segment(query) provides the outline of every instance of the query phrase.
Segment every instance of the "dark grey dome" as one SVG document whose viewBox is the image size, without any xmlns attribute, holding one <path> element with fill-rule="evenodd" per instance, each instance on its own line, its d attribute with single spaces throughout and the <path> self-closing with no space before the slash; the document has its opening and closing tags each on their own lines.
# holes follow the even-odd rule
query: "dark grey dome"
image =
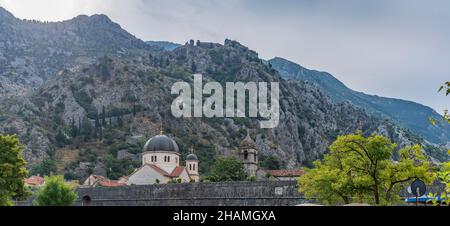
<svg viewBox="0 0 450 226">
<path fill-rule="evenodd" d="M 144 152 L 147 151 L 162 151 L 179 152 L 179 150 L 178 146 L 175 141 L 171 138 L 165 135 L 160 134 L 155 136 L 148 140 L 144 147 Z"/>
<path fill-rule="evenodd" d="M 198 160 L 197 156 L 195 154 L 191 153 L 192 154 L 187 155 L 186 160 Z"/>
</svg>

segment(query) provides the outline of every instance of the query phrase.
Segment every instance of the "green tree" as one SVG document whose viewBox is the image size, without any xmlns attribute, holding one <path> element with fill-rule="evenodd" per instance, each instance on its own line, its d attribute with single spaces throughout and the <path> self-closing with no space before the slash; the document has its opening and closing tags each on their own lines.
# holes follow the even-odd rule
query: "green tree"
<svg viewBox="0 0 450 226">
<path fill-rule="evenodd" d="M 114 157 L 113 155 L 109 154 L 103 160 L 108 171 L 107 174 L 108 178 L 110 178 L 114 180 L 118 179 L 122 176 L 131 174 L 135 168 L 139 166 L 138 162 L 135 162 L 129 158 L 122 159 L 120 160 Z"/>
<path fill-rule="evenodd" d="M 270 156 L 266 158 L 261 162 L 261 167 L 271 170 L 277 170 L 281 169 L 282 165 L 281 161 L 275 156 Z"/>
<path fill-rule="evenodd" d="M 438 179 L 444 186 L 444 190 L 438 195 L 437 193 L 435 194 L 430 193 L 429 196 L 433 198 L 432 201 L 433 204 L 436 205 L 438 204 L 438 199 L 436 198 L 440 197 L 442 199 L 441 204 L 443 204 L 450 205 L 450 162 L 444 162 L 446 163 L 441 163 L 438 173 Z"/>
<path fill-rule="evenodd" d="M 79 129 L 82 137 L 83 137 L 84 141 L 86 141 L 90 140 L 93 136 L 93 130 L 91 122 L 88 117 L 84 117 L 81 123 L 81 125 Z"/>
<path fill-rule="evenodd" d="M 443 91 L 444 89 L 445 94 L 448 96 L 450 93 L 450 81 L 448 81 L 443 84 L 445 85 L 443 85 L 439 88 L 439 92 Z"/>
<path fill-rule="evenodd" d="M 99 135 L 98 135 L 100 140 L 103 140 L 103 128 L 101 124 L 99 127 Z"/>
<path fill-rule="evenodd" d="M 439 169 L 438 173 L 437 173 L 439 181 L 445 186 L 444 191 L 439 195 L 443 200 L 443 204 L 444 202 L 448 205 L 450 205 L 450 162 L 444 162 L 446 163 L 441 163 Z M 440 87 L 438 92 L 440 92 L 444 91 L 447 97 L 450 93 L 450 82 L 448 81 L 447 81 Z M 449 123 L 450 123 L 450 115 L 447 109 L 444 112 L 443 121 Z M 429 196 L 433 198 L 432 203 L 433 201 L 433 204 L 437 205 L 437 201 L 438 194 L 434 194 L 430 193 Z M 430 121 L 434 126 L 436 122 L 435 118 L 430 117 Z M 448 150 L 448 154 L 450 155 L 450 150 Z"/>
<path fill-rule="evenodd" d="M 100 126 L 99 115 L 97 111 L 95 115 L 94 128 L 94 138 L 97 139 L 101 139 L 99 135 L 100 131 L 99 132 L 100 128 Z"/>
<path fill-rule="evenodd" d="M 102 106 L 102 110 L 101 117 L 102 121 L 101 119 L 102 122 L 102 126 L 106 126 L 106 113 L 105 108 L 106 107 Z"/>
<path fill-rule="evenodd" d="M 121 115 L 117 116 L 117 125 L 120 129 L 121 128 L 124 126 L 123 120 Z"/>
<path fill-rule="evenodd" d="M 71 186 L 65 182 L 63 176 L 51 176 L 49 177 L 45 177 L 45 182 L 44 186 L 39 189 L 37 193 L 36 198 L 33 202 L 34 205 L 41 206 L 69 206 L 74 204 L 77 199 L 77 194 Z"/>
<path fill-rule="evenodd" d="M 32 170 L 31 171 L 32 175 L 50 175 L 54 172 L 56 171 L 56 165 L 54 159 L 50 156 L 44 159 L 41 164 L 34 166 Z"/>
<path fill-rule="evenodd" d="M 447 97 L 450 93 L 450 82 L 448 81 L 443 84 L 445 85 L 440 86 L 438 92 L 442 92 L 443 91 Z M 450 115 L 448 111 L 449 110 L 444 110 L 444 114 L 442 118 L 444 122 L 450 123 Z M 429 118 L 431 124 L 434 125 L 435 125 L 438 120 L 432 117 Z"/>
<path fill-rule="evenodd" d="M 215 159 L 215 160 L 212 166 L 209 174 L 206 179 L 207 180 L 215 182 L 224 181 L 241 181 L 245 180 L 248 176 L 244 169 L 242 162 L 232 157 L 219 157 Z"/>
<path fill-rule="evenodd" d="M 73 118 L 72 117 L 71 128 L 71 134 L 72 138 L 73 138 L 77 137 L 78 133 L 78 129 L 75 123 L 75 119 Z"/>
<path fill-rule="evenodd" d="M 330 152 L 325 155 L 322 161 L 319 160 L 314 162 L 315 168 L 306 170 L 305 174 L 299 178 L 300 191 L 310 198 L 316 198 L 323 203 L 332 204 L 337 204 L 355 202 L 365 202 L 378 205 L 385 205 L 394 204 L 400 201 L 399 192 L 407 186 L 410 181 L 417 178 L 423 180 L 427 183 L 431 183 L 435 177 L 431 163 L 423 153 L 422 149 L 419 145 L 410 146 L 403 148 L 398 151 L 398 161 L 392 161 L 394 152 L 396 149 L 396 144 L 391 142 L 387 137 L 376 135 L 365 137 L 359 133 L 342 136 L 338 136 L 337 140 L 331 144 L 329 148 Z"/>
<path fill-rule="evenodd" d="M 439 91 L 446 90 L 444 91 L 446 96 L 448 96 L 450 93 L 450 83 L 448 80 L 444 85 L 440 87 Z M 446 120 L 449 124 L 450 122 L 450 116 L 447 109 L 446 111 L 445 109 L 444 114 L 444 120 Z"/>
<path fill-rule="evenodd" d="M 24 180 L 28 173 L 25 167 L 26 163 L 22 156 L 23 149 L 19 146 L 19 142 L 18 138 L 14 135 L 10 135 L 4 136 L 0 135 L 0 206 L 11 205 L 13 204 L 12 199 L 24 199 L 29 195 L 24 185 Z"/>
<path fill-rule="evenodd" d="M 196 73 L 197 69 L 197 67 L 194 61 L 192 61 L 191 66 L 191 71 L 192 73 Z"/>
<path fill-rule="evenodd" d="M 67 143 L 68 145 L 69 141 L 66 136 L 60 128 L 58 131 L 58 132 L 55 137 L 55 141 L 57 146 L 60 147 L 64 147 Z"/>
</svg>

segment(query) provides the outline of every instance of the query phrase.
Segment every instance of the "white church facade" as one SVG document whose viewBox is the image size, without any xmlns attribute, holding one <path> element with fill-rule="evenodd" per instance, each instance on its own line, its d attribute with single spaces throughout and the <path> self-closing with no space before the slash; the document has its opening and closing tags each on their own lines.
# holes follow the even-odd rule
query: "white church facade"
<svg viewBox="0 0 450 226">
<path fill-rule="evenodd" d="M 143 147 L 142 162 L 141 168 L 136 169 L 130 176 L 123 176 L 117 181 L 110 180 L 105 177 L 96 175 L 92 175 L 86 179 L 82 186 L 91 187 L 101 186 L 104 187 L 113 187 L 131 185 L 144 185 L 174 183 L 200 182 L 198 157 L 192 152 L 186 156 L 185 162 L 185 166 L 180 165 L 181 157 L 177 143 L 171 138 L 161 133 L 149 139 Z M 245 171 L 249 177 L 253 177 L 257 180 L 295 180 L 305 172 L 300 169 L 286 169 L 270 170 L 259 167 L 258 150 L 257 144 L 250 136 L 249 130 L 247 135 L 240 143 L 235 153 L 235 157 L 242 162 Z"/>
<path fill-rule="evenodd" d="M 153 137 L 147 141 L 144 147 L 142 158 L 142 166 L 134 171 L 128 178 L 126 182 L 129 185 L 143 185 L 174 182 L 180 182 L 184 183 L 189 182 L 199 182 L 198 163 L 198 159 L 196 155 L 192 153 L 186 157 L 185 166 L 180 165 L 181 160 L 178 146 L 174 140 L 162 133 Z"/>
</svg>

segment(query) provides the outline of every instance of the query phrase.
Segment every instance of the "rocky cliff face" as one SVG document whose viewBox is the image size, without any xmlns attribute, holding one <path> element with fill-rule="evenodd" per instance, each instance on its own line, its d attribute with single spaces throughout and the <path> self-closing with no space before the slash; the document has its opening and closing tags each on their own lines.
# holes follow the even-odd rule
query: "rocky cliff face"
<svg viewBox="0 0 450 226">
<path fill-rule="evenodd" d="M 26 147 L 25 156 L 31 167 L 39 167 L 56 160 L 60 172 L 80 175 L 93 170 L 103 171 L 107 167 L 109 176 L 115 177 L 127 174 L 137 162 L 116 159 L 117 152 L 139 155 L 143 141 L 159 132 L 161 125 L 166 133 L 174 136 L 183 155 L 193 145 L 200 160 L 200 170 L 206 173 L 215 155 L 233 155 L 239 143 L 245 136 L 247 127 L 256 142 L 262 159 L 268 156 L 275 156 L 288 168 L 308 165 L 327 151 L 327 147 L 338 135 L 350 133 L 360 130 L 366 134 L 377 132 L 387 135 L 402 145 L 418 141 L 415 137 L 391 122 L 373 117 L 364 110 L 347 103 L 334 103 L 316 86 L 297 80 L 286 81 L 279 73 L 261 60 L 257 53 L 235 41 L 225 40 L 224 44 L 190 42 L 171 51 L 165 51 L 148 45 L 129 34 L 103 15 L 77 17 L 71 20 L 57 23 L 43 23 L 19 20 L 5 13 L 0 13 L 0 55 L 1 69 L 0 79 L 2 88 L 0 116 L 0 133 L 17 133 Z M 179 81 L 192 82 L 193 72 L 203 74 L 205 81 L 230 82 L 243 81 L 275 81 L 280 82 L 280 125 L 273 129 L 259 129 L 258 118 L 174 118 L 169 110 L 174 96 L 169 93 L 172 83 Z M 67 153 L 77 153 L 70 161 L 58 162 L 58 156 L 72 156 Z M 95 167 L 90 167 L 85 162 L 93 163 Z"/>
</svg>

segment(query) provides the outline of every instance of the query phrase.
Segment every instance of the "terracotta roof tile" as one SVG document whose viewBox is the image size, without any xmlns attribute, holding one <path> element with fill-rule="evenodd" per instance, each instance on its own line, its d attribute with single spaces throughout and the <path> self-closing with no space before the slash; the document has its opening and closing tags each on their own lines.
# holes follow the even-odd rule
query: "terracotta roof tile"
<svg viewBox="0 0 450 226">
<path fill-rule="evenodd" d="M 162 175 L 166 176 L 170 176 L 171 175 L 164 170 L 155 165 L 151 164 L 146 164 L 158 172 Z"/>
<path fill-rule="evenodd" d="M 177 166 L 172 172 L 170 175 L 172 177 L 177 177 L 182 173 L 185 168 L 181 166 Z"/>
<path fill-rule="evenodd" d="M 104 176 L 92 174 L 91 176 L 95 179 L 99 180 L 103 180 L 106 179 Z"/>
<path fill-rule="evenodd" d="M 44 182 L 44 178 L 43 178 L 39 176 L 32 176 L 30 177 L 26 179 L 25 178 L 25 183 L 29 185 L 35 185 L 33 186 L 42 185 Z"/>
<path fill-rule="evenodd" d="M 123 183 L 120 183 L 116 181 L 108 180 L 101 180 L 98 182 L 100 186 L 107 187 L 115 187 L 124 186 L 127 184 Z"/>
<path fill-rule="evenodd" d="M 291 170 L 266 170 L 266 172 L 273 176 L 278 177 L 288 177 L 299 176 L 303 174 L 304 172 L 304 170 L 298 169 L 293 169 Z"/>
</svg>

